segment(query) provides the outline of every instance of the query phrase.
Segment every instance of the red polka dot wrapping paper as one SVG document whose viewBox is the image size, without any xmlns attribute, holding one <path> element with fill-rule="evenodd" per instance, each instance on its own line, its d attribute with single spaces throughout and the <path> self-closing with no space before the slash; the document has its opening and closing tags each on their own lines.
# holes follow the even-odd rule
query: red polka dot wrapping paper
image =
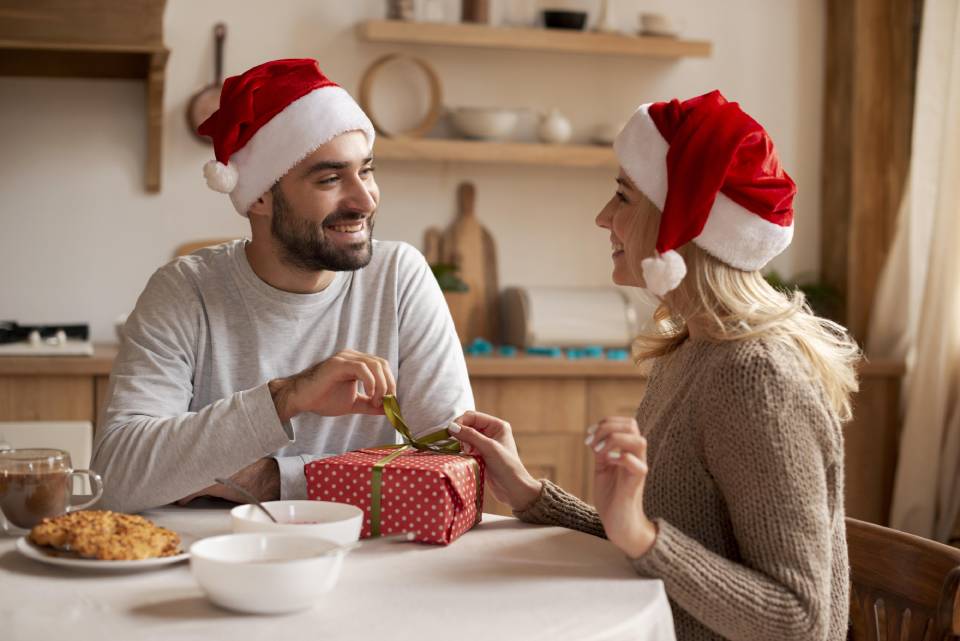
<svg viewBox="0 0 960 641">
<path fill-rule="evenodd" d="M 413 450 L 402 453 L 382 469 L 380 536 L 414 531 L 416 541 L 445 545 L 452 542 L 479 522 L 482 512 L 484 465 L 480 456 L 461 456 Z M 373 465 L 396 450 L 386 449 L 363 449 L 311 462 L 304 467 L 308 499 L 345 503 L 357 506 L 365 512 L 361 538 L 371 537 L 371 485 Z M 479 476 L 475 472 L 471 459 L 475 460 L 479 468 Z"/>
</svg>

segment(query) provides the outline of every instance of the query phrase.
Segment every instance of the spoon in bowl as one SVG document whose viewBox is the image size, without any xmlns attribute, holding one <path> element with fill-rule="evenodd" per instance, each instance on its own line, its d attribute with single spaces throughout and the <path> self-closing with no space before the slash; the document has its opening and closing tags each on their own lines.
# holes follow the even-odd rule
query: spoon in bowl
<svg viewBox="0 0 960 641">
<path fill-rule="evenodd" d="M 236 491 L 247 500 L 254 505 L 264 512 L 273 523 L 279 523 L 276 519 L 254 495 L 238 484 L 226 478 L 214 478 L 216 482 L 231 488 Z"/>
</svg>

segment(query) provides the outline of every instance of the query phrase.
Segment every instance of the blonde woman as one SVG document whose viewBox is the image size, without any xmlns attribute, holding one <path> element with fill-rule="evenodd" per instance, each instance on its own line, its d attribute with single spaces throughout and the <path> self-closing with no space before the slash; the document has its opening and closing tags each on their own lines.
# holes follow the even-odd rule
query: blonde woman
<svg viewBox="0 0 960 641">
<path fill-rule="evenodd" d="M 648 387 L 635 418 L 607 417 L 588 430 L 586 441 L 596 459 L 595 507 L 589 506 L 547 480 L 535 481 L 518 457 L 509 422 L 471 411 L 459 419 L 458 439 L 485 457 L 492 490 L 524 521 L 565 526 L 607 538 L 630 558 L 639 575 L 662 579 L 672 603 L 679 641 L 736 640 L 840 640 L 846 638 L 849 592 L 844 520 L 842 422 L 851 417 L 850 394 L 857 389 L 854 364 L 860 352 L 841 327 L 812 315 L 799 294 L 788 297 L 768 285 L 758 271 L 792 240 L 794 183 L 781 167 L 771 140 L 761 126 L 717 92 L 686 101 L 642 105 L 619 135 L 614 147 L 621 165 L 616 191 L 595 222 L 611 234 L 614 283 L 647 288 L 659 297 L 658 333 L 637 339 L 639 360 L 654 359 Z"/>
</svg>

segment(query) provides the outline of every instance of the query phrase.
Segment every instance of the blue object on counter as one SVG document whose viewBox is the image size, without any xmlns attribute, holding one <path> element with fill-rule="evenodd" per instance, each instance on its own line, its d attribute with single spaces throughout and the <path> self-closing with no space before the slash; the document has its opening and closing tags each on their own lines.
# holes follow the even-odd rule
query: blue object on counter
<svg viewBox="0 0 960 641">
<path fill-rule="evenodd" d="M 604 354 L 604 349 L 600 346 L 588 346 L 581 350 L 584 358 L 598 359 L 603 358 Z"/>
<path fill-rule="evenodd" d="M 608 360 L 619 361 L 625 361 L 629 359 L 629 352 L 624 349 L 611 349 L 606 351 L 606 356 Z"/>
<path fill-rule="evenodd" d="M 517 354 L 517 347 L 510 345 L 501 345 L 498 349 L 500 355 L 504 357 L 515 357 Z"/>
<path fill-rule="evenodd" d="M 527 354 L 533 356 L 543 356 L 553 358 L 559 358 L 563 357 L 563 351 L 558 347 L 529 347 L 525 349 Z"/>
<path fill-rule="evenodd" d="M 493 352 L 493 345 L 487 340 L 480 338 L 476 338 L 472 343 L 465 348 L 465 353 L 472 356 L 490 356 Z"/>
</svg>

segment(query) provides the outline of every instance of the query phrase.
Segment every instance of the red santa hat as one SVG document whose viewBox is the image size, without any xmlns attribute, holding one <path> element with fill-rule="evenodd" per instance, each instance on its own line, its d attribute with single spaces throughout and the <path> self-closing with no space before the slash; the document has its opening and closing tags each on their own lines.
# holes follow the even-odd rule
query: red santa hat
<svg viewBox="0 0 960 641">
<path fill-rule="evenodd" d="M 245 217 L 252 204 L 295 165 L 325 143 L 346 132 L 358 130 L 364 133 L 372 150 L 375 136 L 371 121 L 348 93 L 325 76 L 314 59 L 284 59 L 261 64 L 240 75 L 227 78 L 222 88 L 218 110 L 199 126 L 198 133 L 212 138 L 216 158 L 204 165 L 204 175 L 210 188 L 223 193 L 228 193 L 237 211 Z"/>
<path fill-rule="evenodd" d="M 675 250 L 691 241 L 713 256 L 731 266 L 744 271 L 757 271 L 789 245 L 793 234 L 793 200 L 797 187 L 781 166 L 772 141 L 762 126 L 741 110 L 737 103 L 727 101 L 718 90 L 683 102 L 676 100 L 641 105 L 614 141 L 614 149 L 623 170 L 632 181 L 662 212 L 656 246 L 656 255 L 644 259 L 641 264 L 648 289 L 659 297 L 676 288 L 687 273 L 684 261 Z"/>
</svg>

